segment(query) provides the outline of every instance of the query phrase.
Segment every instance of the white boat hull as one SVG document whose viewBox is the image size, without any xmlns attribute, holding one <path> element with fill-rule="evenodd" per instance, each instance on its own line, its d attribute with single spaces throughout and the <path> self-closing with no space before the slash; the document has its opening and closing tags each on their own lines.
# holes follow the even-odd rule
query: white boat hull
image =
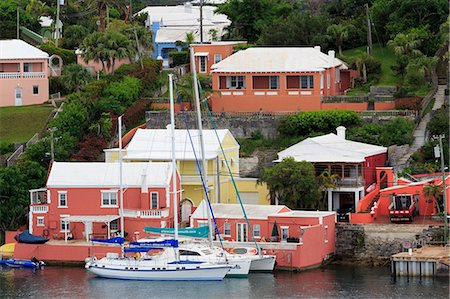
<svg viewBox="0 0 450 299">
<path fill-rule="evenodd" d="M 180 260 L 186 260 L 199 261 L 211 263 L 219 265 L 229 265 L 233 267 L 230 270 L 226 275 L 226 277 L 247 277 L 250 270 L 251 265 L 252 261 L 249 259 L 242 259 L 230 258 L 226 262 L 224 258 L 213 259 L 208 257 L 198 256 L 190 256 L 188 257 L 184 256 L 180 256 Z"/>
<path fill-rule="evenodd" d="M 147 261 L 136 261 L 125 259 L 116 259 L 115 261 L 111 259 L 104 260 L 88 262 L 86 265 L 86 269 L 95 275 L 106 278 L 130 280 L 149 280 L 172 281 L 219 281 L 223 279 L 230 269 L 229 265 L 218 265 L 202 263 L 192 264 L 185 263 L 175 264 Z"/>
<path fill-rule="evenodd" d="M 258 256 L 254 256 L 251 261 L 250 271 L 262 271 L 269 272 L 274 270 L 275 262 L 276 259 L 275 256 L 261 256 L 263 257 Z"/>
</svg>

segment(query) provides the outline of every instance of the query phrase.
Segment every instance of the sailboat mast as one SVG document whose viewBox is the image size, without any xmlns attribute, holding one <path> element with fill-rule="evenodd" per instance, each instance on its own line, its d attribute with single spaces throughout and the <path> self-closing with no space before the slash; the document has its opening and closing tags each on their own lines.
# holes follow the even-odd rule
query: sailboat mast
<svg viewBox="0 0 450 299">
<path fill-rule="evenodd" d="M 200 105 L 199 93 L 197 79 L 197 75 L 196 71 L 194 51 L 193 47 L 190 48 L 191 64 L 191 69 L 193 76 L 193 83 L 194 87 L 195 99 L 197 114 L 197 120 L 199 133 L 200 145 L 201 152 L 200 152 L 202 163 L 202 171 L 203 180 L 206 186 L 207 193 L 209 189 L 208 182 L 208 178 L 206 172 L 206 162 L 203 137 L 202 124 Z M 210 245 L 211 247 L 213 243 L 213 229 L 211 219 L 211 212 L 209 208 L 209 203 L 207 203 L 207 213 L 209 232 L 208 236 Z M 205 196 L 206 201 L 210 198 Z"/>
<path fill-rule="evenodd" d="M 173 74 L 169 74 L 169 84 L 170 106 L 171 128 L 171 138 L 172 140 L 171 144 L 172 154 L 172 168 L 173 174 L 172 172 L 173 196 L 174 222 L 174 234 L 175 240 L 178 240 L 178 205 L 177 196 L 178 192 L 177 185 L 177 179 L 175 149 L 175 125 L 174 110 L 173 87 Z M 178 248 L 176 248 L 176 259 L 179 260 Z"/>
<path fill-rule="evenodd" d="M 120 216 L 121 238 L 124 239 L 124 218 L 123 197 L 123 171 L 122 166 L 123 168 L 122 143 L 122 116 L 118 116 L 118 127 L 119 149 L 119 179 L 120 201 Z M 124 248 L 122 243 L 121 249 L 122 247 L 121 253 L 123 258 L 124 254 Z M 110 237 L 109 235 L 108 238 Z"/>
</svg>

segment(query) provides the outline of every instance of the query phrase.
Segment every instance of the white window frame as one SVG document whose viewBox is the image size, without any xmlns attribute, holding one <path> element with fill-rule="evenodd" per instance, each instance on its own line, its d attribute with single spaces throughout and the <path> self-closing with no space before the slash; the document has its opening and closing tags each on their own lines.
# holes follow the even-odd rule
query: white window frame
<svg viewBox="0 0 450 299">
<path fill-rule="evenodd" d="M 314 89 L 314 76 L 312 75 L 301 75 L 299 79 L 300 81 L 300 89 Z M 302 78 L 305 78 L 306 76 L 306 87 L 303 87 L 302 82 Z"/>
<path fill-rule="evenodd" d="M 234 75 L 232 76 L 227 76 L 227 85 L 228 89 L 245 89 L 246 87 L 246 83 L 245 76 L 240 76 Z M 242 88 L 238 88 L 240 84 L 239 85 L 240 81 L 242 84 Z"/>
<path fill-rule="evenodd" d="M 324 87 L 324 76 L 322 71 L 320 74 L 320 89 L 323 89 Z"/>
<path fill-rule="evenodd" d="M 101 207 L 104 208 L 117 208 L 118 206 L 118 202 L 119 198 L 118 194 L 118 190 L 100 190 L 101 192 Z M 109 196 L 108 200 L 108 204 L 105 204 L 104 201 L 104 195 L 107 194 L 109 195 L 112 194 L 116 194 L 116 204 L 111 204 L 111 200 L 112 200 L 111 196 Z"/>
<path fill-rule="evenodd" d="M 269 89 L 274 90 L 278 90 L 280 85 L 279 82 L 279 76 L 269 76 Z M 275 79 L 275 82 L 272 82 L 273 79 Z M 273 87 L 272 83 L 276 83 L 275 84 Z"/>
<path fill-rule="evenodd" d="M 67 197 L 68 192 L 66 191 L 60 191 L 56 192 L 58 193 L 58 208 L 68 208 L 68 195 Z M 62 200 L 61 196 L 63 195 L 65 196 L 64 201 L 65 199 L 65 205 L 61 205 L 61 200 Z"/>
<path fill-rule="evenodd" d="M 328 71 L 327 74 L 327 89 L 330 89 L 331 81 L 330 77 L 330 73 Z"/>
<path fill-rule="evenodd" d="M 281 231 L 281 241 L 283 242 L 287 242 L 287 238 L 289 238 L 289 226 L 282 226 L 280 227 Z M 287 232 L 286 238 L 284 238 L 283 233 L 284 230 L 288 231 Z"/>
<path fill-rule="evenodd" d="M 253 227 L 253 234 L 254 238 L 261 238 L 260 224 L 254 224 Z"/>
<path fill-rule="evenodd" d="M 33 70 L 32 63 L 24 63 L 23 66 L 23 71 L 24 73 L 33 72 Z M 26 65 L 28 68 L 28 70 L 25 70 Z"/>
<path fill-rule="evenodd" d="M 207 56 L 199 56 L 199 73 L 206 73 L 207 71 Z"/>
<path fill-rule="evenodd" d="M 150 195 L 150 209 L 159 209 L 159 193 L 157 192 L 151 192 Z M 156 193 L 156 207 L 154 207 L 153 202 L 153 195 L 155 195 Z"/>
<path fill-rule="evenodd" d="M 34 96 L 39 95 L 39 85 L 33 85 L 32 88 L 32 93 Z M 37 93 L 34 93 L 34 89 L 37 88 Z"/>
<path fill-rule="evenodd" d="M 340 82 L 340 70 L 339 68 L 335 68 L 335 82 L 338 83 Z"/>
<path fill-rule="evenodd" d="M 40 227 L 44 227 L 45 225 L 45 217 L 41 216 L 38 216 L 37 219 L 36 226 Z"/>
<path fill-rule="evenodd" d="M 65 221 L 61 218 L 66 217 L 70 216 L 68 215 L 60 215 L 61 219 L 60 217 L 60 232 L 63 233 L 67 231 L 68 232 L 70 232 L 70 222 Z M 64 223 L 65 225 L 63 225 Z M 62 227 L 64 226 L 64 228 Z"/>
<path fill-rule="evenodd" d="M 222 61 L 222 55 L 220 54 L 214 54 L 214 63 L 218 63 L 218 62 Z"/>
<path fill-rule="evenodd" d="M 224 225 L 224 236 L 231 236 L 231 223 L 227 222 L 225 222 Z"/>
<path fill-rule="evenodd" d="M 110 230 L 111 232 L 115 232 L 119 230 L 119 220 L 117 219 L 112 221 L 111 221 L 109 225 L 110 225 Z M 114 225 L 115 227 L 112 226 L 113 222 L 115 223 Z"/>
<path fill-rule="evenodd" d="M 206 220 L 197 220 L 197 227 L 201 227 L 208 226 L 208 221 Z"/>
<path fill-rule="evenodd" d="M 324 243 L 328 243 L 328 239 L 327 235 L 328 229 L 328 225 L 325 225 L 324 228 Z"/>
</svg>

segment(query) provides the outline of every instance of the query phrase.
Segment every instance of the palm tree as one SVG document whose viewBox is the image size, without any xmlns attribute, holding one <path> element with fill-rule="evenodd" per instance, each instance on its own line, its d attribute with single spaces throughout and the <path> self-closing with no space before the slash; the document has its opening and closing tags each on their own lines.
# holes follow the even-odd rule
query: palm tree
<svg viewBox="0 0 450 299">
<path fill-rule="evenodd" d="M 418 49 L 421 43 L 416 33 L 398 33 L 393 40 L 388 41 L 387 45 L 392 48 L 396 55 L 401 56 L 418 56 L 422 53 Z"/>
<path fill-rule="evenodd" d="M 353 27 L 352 25 L 338 24 L 332 24 L 334 25 L 330 25 L 327 29 L 327 34 L 331 36 L 335 41 L 337 47 L 338 47 L 340 56 L 343 56 L 342 47 L 344 41 L 348 39 L 350 31 Z"/>
<path fill-rule="evenodd" d="M 87 63 L 91 60 L 95 62 L 101 62 L 103 71 L 106 71 L 106 67 L 105 63 L 107 54 L 104 47 L 103 43 L 103 39 L 104 33 L 98 32 L 94 32 L 86 37 L 83 41 L 80 46 L 80 50 L 82 53 L 83 60 Z"/>
<path fill-rule="evenodd" d="M 185 42 L 189 48 L 189 45 L 195 43 L 195 37 L 193 32 L 187 32 L 185 36 Z"/>
<path fill-rule="evenodd" d="M 372 60 L 372 56 L 371 56 L 365 52 L 360 51 L 359 54 L 356 59 L 355 63 L 360 74 L 362 74 L 363 78 L 363 83 L 366 83 L 368 78 L 367 69 L 367 63 L 371 58 Z"/>
<path fill-rule="evenodd" d="M 435 202 L 438 213 L 439 215 L 441 212 L 440 205 L 440 201 L 443 195 L 443 188 L 442 184 L 438 185 L 433 182 L 432 182 L 423 187 L 423 195 L 431 199 L 433 198 Z"/>
<path fill-rule="evenodd" d="M 126 15 L 128 13 L 126 5 L 127 1 L 125 0 L 98 0 L 97 4 L 98 4 L 100 29 L 101 32 L 105 32 L 106 28 L 105 22 L 105 18 L 107 7 L 116 7 L 123 11 Z"/>
<path fill-rule="evenodd" d="M 319 188 L 319 192 L 323 192 L 323 196 L 321 200 L 318 201 L 318 206 L 316 207 L 320 210 L 322 210 L 325 208 L 325 204 L 327 200 L 327 196 L 330 189 L 334 190 L 337 188 L 337 184 L 339 180 L 339 175 L 331 173 L 330 169 L 325 169 L 317 178 L 317 180 Z"/>
<path fill-rule="evenodd" d="M 77 92 L 81 90 L 92 78 L 92 77 L 88 70 L 82 66 L 77 64 L 70 64 L 64 68 L 63 80 L 68 89 L 73 90 Z"/>
</svg>

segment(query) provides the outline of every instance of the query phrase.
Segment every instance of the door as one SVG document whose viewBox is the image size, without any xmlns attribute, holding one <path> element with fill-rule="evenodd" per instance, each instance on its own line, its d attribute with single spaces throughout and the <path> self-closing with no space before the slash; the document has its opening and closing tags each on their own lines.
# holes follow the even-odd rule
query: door
<svg viewBox="0 0 450 299">
<path fill-rule="evenodd" d="M 184 199 L 181 204 L 181 222 L 187 225 L 188 223 L 189 225 L 190 218 L 192 211 L 193 203 L 188 199 Z"/>
<path fill-rule="evenodd" d="M 84 224 L 85 228 L 85 232 L 83 233 L 85 233 L 86 241 L 89 242 L 90 240 L 90 236 L 92 235 L 93 231 L 93 226 L 92 222 L 85 222 Z M 110 236 L 106 237 L 109 238 L 109 237 Z"/>
<path fill-rule="evenodd" d="M 16 88 L 15 91 L 15 106 L 22 106 L 22 88 Z"/>
<path fill-rule="evenodd" d="M 248 233 L 247 224 L 245 223 L 238 223 L 236 224 L 237 226 L 236 237 L 238 242 L 247 242 L 248 240 Z"/>
</svg>

